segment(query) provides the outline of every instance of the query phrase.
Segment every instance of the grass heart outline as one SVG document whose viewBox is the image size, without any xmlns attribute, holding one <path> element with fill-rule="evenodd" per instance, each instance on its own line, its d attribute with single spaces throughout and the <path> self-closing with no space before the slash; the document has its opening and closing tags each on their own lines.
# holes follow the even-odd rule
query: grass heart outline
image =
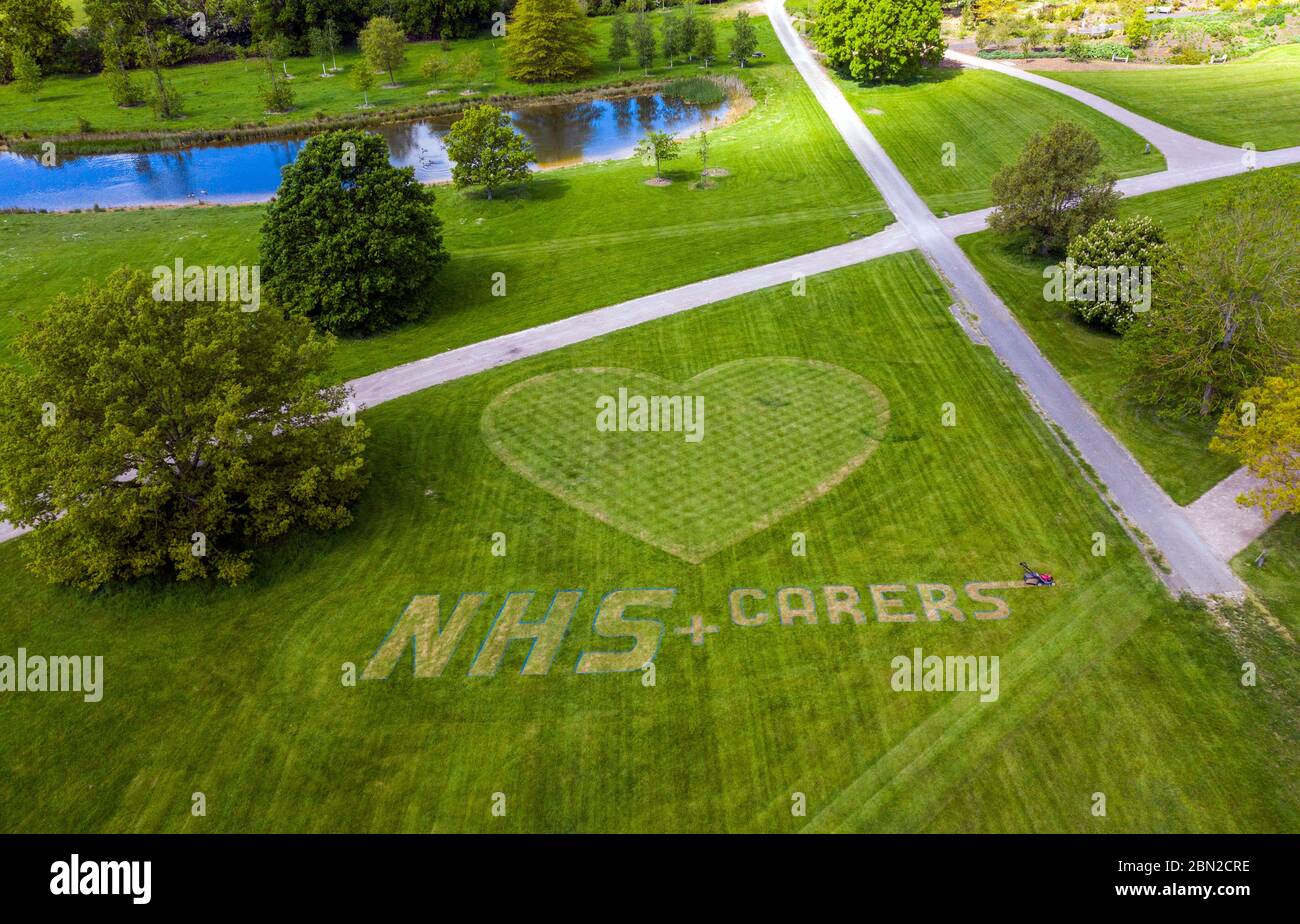
<svg viewBox="0 0 1300 924">
<path fill-rule="evenodd" d="M 714 554 L 762 531 L 828 493 L 864 464 L 881 444 L 890 420 L 890 405 L 882 391 L 870 380 L 841 366 L 818 360 L 788 357 L 750 357 L 717 364 L 680 383 L 669 380 L 655 373 L 616 367 L 586 367 L 558 370 L 537 375 L 513 384 L 498 394 L 485 408 L 480 421 L 480 431 L 487 446 L 507 468 L 555 498 L 604 524 L 691 564 L 699 564 Z M 662 395 L 689 393 L 691 386 L 743 365 L 759 367 L 765 364 L 800 365 L 828 371 L 847 379 L 864 392 L 875 408 L 874 425 L 876 436 L 867 436 L 862 446 L 831 473 L 813 485 L 786 499 L 755 519 L 737 526 L 716 540 L 694 545 L 672 540 L 659 534 L 634 518 L 612 515 L 595 501 L 583 496 L 548 478 L 511 448 L 496 428 L 496 415 L 505 404 L 525 390 L 539 387 L 559 378 L 588 373 L 605 375 L 616 374 L 631 380 L 655 381 L 667 387 Z"/>
</svg>

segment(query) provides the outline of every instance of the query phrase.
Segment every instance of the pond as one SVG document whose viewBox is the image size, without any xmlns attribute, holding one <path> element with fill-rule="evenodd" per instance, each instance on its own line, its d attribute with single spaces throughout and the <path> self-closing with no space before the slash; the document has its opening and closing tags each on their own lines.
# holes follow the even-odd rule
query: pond
<svg viewBox="0 0 1300 924">
<path fill-rule="evenodd" d="M 293 161 L 307 136 L 240 143 L 200 145 L 176 151 L 62 156 L 53 166 L 44 166 L 39 155 L 0 154 L 0 208 L 64 210 L 130 206 L 268 201 L 278 187 L 281 169 Z M 638 140 L 651 130 L 691 133 L 726 115 L 728 102 L 702 106 L 655 94 L 585 101 L 530 104 L 509 112 L 512 124 L 534 144 L 537 168 L 546 168 L 629 156 Z M 392 164 L 412 167 L 421 182 L 450 180 L 451 168 L 443 140 L 456 116 L 452 114 L 420 121 L 385 124 L 374 129 L 387 140 Z"/>
</svg>

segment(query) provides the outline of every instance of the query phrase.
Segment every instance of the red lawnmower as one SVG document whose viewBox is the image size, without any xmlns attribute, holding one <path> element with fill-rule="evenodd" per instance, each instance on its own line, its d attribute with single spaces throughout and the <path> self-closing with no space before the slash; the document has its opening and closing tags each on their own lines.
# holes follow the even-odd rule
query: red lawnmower
<svg viewBox="0 0 1300 924">
<path fill-rule="evenodd" d="M 1038 572 L 1031 568 L 1028 564 L 1021 562 L 1020 564 L 1023 570 L 1023 580 L 1025 585 L 1030 586 L 1054 586 L 1055 582 L 1052 576 L 1045 572 Z"/>
</svg>

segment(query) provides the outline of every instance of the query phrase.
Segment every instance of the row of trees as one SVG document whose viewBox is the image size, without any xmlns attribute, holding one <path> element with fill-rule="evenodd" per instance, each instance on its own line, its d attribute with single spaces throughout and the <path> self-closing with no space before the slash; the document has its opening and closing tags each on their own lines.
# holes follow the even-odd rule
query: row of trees
<svg viewBox="0 0 1300 924">
<path fill-rule="evenodd" d="M 707 67 L 713 63 L 717 53 L 717 41 L 713 19 L 706 16 L 696 16 L 694 3 L 686 3 L 680 16 L 670 8 L 660 17 L 662 49 L 670 68 L 681 58 L 691 61 L 698 59 Z M 623 61 L 631 56 L 646 73 L 652 67 L 658 52 L 655 32 L 649 16 L 644 9 L 638 10 L 632 20 L 621 9 L 614 14 L 607 58 L 621 69 Z M 729 57 L 732 62 L 743 68 L 757 49 L 757 34 L 747 11 L 740 10 L 732 23 L 732 34 Z"/>
<path fill-rule="evenodd" d="M 309 51 L 314 33 L 329 18 L 342 42 L 354 41 L 368 21 L 379 15 L 394 20 L 405 35 L 420 38 L 467 38 L 491 23 L 494 14 L 511 8 L 510 0 L 330 0 L 328 4 L 293 0 L 134 0 L 126 4 L 87 0 L 88 26 L 73 29 L 73 13 L 66 0 L 0 0 L 0 81 L 13 77 L 15 55 L 31 61 L 46 74 L 58 68 L 92 73 L 109 64 L 112 56 L 124 53 L 132 65 L 149 66 L 146 49 L 131 43 L 124 49 L 114 47 L 117 36 L 105 35 L 94 8 L 134 6 L 128 18 L 149 17 L 156 25 L 154 39 L 160 56 L 167 65 L 198 58 L 230 57 L 240 49 L 254 49 L 277 36 L 287 42 L 292 54 Z"/>
<path fill-rule="evenodd" d="M 1131 267 L 1150 271 L 1150 290 L 1144 293 L 1132 285 L 1124 296 L 1100 292 L 1070 304 L 1083 321 L 1122 335 L 1119 353 L 1131 398 L 1165 415 L 1180 418 L 1218 418 L 1218 434 L 1211 447 L 1235 456 L 1267 481 L 1250 499 L 1267 509 L 1300 511 L 1300 210 L 1300 178 L 1274 170 L 1242 179 L 1203 211 L 1191 232 L 1171 243 L 1158 225 L 1145 216 L 1119 218 L 1115 177 L 1100 170 L 1102 154 L 1097 138 L 1073 123 L 1059 122 L 1045 134 L 1032 136 L 1017 161 L 997 173 L 991 187 L 997 207 L 989 223 L 997 231 L 1021 236 L 1027 250 L 1045 256 L 1066 256 L 1078 267 L 1107 271 Z"/>
</svg>

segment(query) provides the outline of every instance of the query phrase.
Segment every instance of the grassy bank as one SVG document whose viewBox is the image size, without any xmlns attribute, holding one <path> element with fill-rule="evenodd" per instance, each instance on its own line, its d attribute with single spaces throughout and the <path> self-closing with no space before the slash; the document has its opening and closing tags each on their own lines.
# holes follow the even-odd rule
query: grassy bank
<svg viewBox="0 0 1300 924">
<path fill-rule="evenodd" d="M 1300 97 L 1295 90 L 1300 81 L 1300 43 L 1269 48 L 1249 58 L 1224 64 L 1121 71 L 1090 71 L 1042 72 L 1046 76 L 1094 93 L 1142 115 L 1186 133 L 1212 141 L 1237 146 L 1252 142 L 1259 151 L 1300 145 Z"/>
<path fill-rule="evenodd" d="M 848 99 L 910 183 L 937 215 L 955 214 L 991 206 L 989 185 L 1000 166 L 1014 162 L 1030 135 L 1045 131 L 1058 120 L 1072 120 L 1095 134 L 1101 143 L 1105 167 L 1122 178 L 1166 169 L 1165 159 L 1157 150 L 1144 154 L 1145 141 L 1130 129 L 1069 98 L 1005 75 L 972 69 L 943 67 L 928 69 L 920 80 L 906 85 L 862 86 L 841 78 L 839 82 Z"/>
</svg>

